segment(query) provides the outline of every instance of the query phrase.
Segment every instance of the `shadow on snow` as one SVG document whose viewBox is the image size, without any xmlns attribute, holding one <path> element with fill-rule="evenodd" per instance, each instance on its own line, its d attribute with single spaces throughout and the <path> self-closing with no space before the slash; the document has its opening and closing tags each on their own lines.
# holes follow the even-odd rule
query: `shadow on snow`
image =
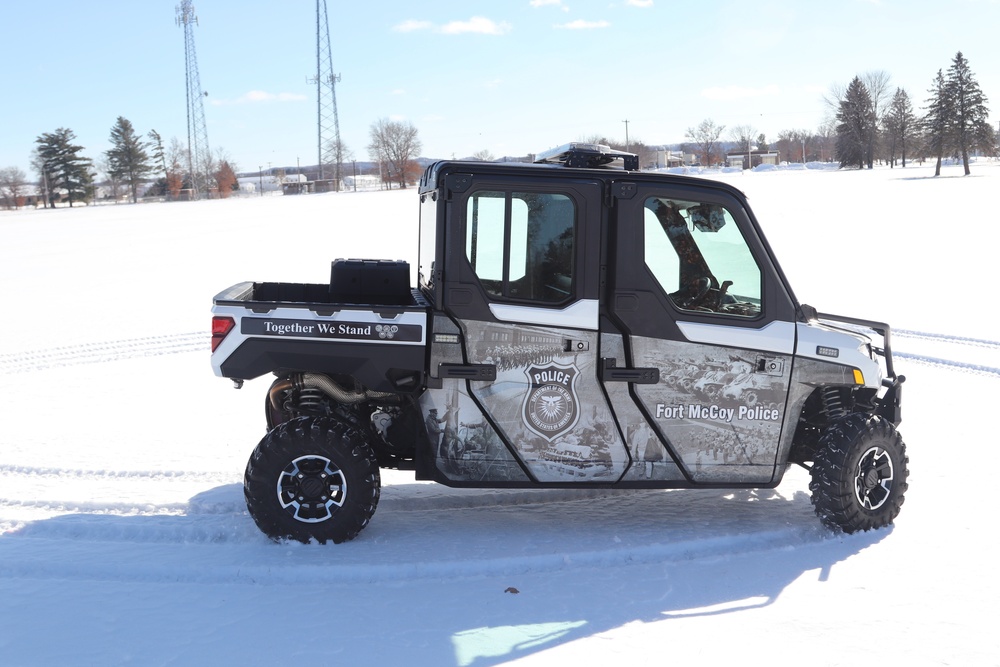
<svg viewBox="0 0 1000 667">
<path fill-rule="evenodd" d="M 852 536 L 832 535 L 820 525 L 803 490 L 784 495 L 779 490 L 589 491 L 452 490 L 433 485 L 403 484 L 386 487 L 378 513 L 356 540 L 340 545 L 274 544 L 259 533 L 243 507 L 241 484 L 230 484 L 196 495 L 180 515 L 72 514 L 26 524 L 0 538 L 0 578 L 60 579 L 60 604 L 80 607 L 77 644 L 81 657 L 106 655 L 90 644 L 104 631 L 87 609 L 87 590 L 96 584 L 116 609 L 134 650 L 152 650 L 161 637 L 142 637 L 142 601 L 161 599 L 152 612 L 176 632 L 190 632 L 191 640 L 177 649 L 181 660 L 199 656 L 199 641 L 225 642 L 227 661 L 281 660 L 289 648 L 282 642 L 244 642 L 240 637 L 295 637 L 295 657 L 337 658 L 368 664 L 492 665 L 634 623 L 667 623 L 658 627 L 668 642 L 672 619 L 733 613 L 772 604 L 789 584 L 811 570 L 823 582 L 836 564 L 885 538 L 891 530 Z M 14 591 L 4 604 L 19 604 L 11 643 L 32 642 L 44 648 L 46 603 Z M 193 612 L 209 603 L 211 613 Z"/>
</svg>

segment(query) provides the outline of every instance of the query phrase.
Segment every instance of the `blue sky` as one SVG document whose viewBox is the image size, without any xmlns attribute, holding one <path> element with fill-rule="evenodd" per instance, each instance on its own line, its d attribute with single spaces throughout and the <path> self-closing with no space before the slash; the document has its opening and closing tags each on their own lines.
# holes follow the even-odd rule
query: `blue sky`
<svg viewBox="0 0 1000 667">
<path fill-rule="evenodd" d="M 411 121 L 418 129 L 425 157 L 464 157 L 484 148 L 496 155 L 521 155 L 598 134 L 624 140 L 627 118 L 629 135 L 651 144 L 683 142 L 685 131 L 708 117 L 725 126 L 750 125 L 773 141 L 782 129 L 816 129 L 827 114 L 823 94 L 864 72 L 882 70 L 909 93 L 919 111 L 938 68 L 946 70 L 956 52 L 962 50 L 992 106 L 994 125 L 1000 117 L 1000 0 L 819 0 L 695 1 L 641 0 L 367 1 L 327 0 L 335 72 L 342 74 L 337 94 L 342 139 L 357 159 L 367 159 L 368 127 L 379 118 Z M 6 66 L 0 101 L 0 167 L 17 166 L 27 171 L 36 136 L 65 126 L 73 130 L 88 157 L 96 158 L 109 147 L 108 135 L 119 114 L 143 133 L 155 128 L 165 139 L 186 139 L 184 39 L 173 0 L 38 0 L 32 3 L 3 0 L 0 59 Z M 223 148 L 242 170 L 316 163 L 315 68 L 315 0 L 195 0 L 197 54 L 211 148 Z"/>
</svg>

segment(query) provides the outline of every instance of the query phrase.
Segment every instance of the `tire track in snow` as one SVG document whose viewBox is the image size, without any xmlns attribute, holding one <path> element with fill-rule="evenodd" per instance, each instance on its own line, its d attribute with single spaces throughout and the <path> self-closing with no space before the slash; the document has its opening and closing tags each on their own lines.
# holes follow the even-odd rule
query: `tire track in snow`
<svg viewBox="0 0 1000 667">
<path fill-rule="evenodd" d="M 988 365 L 929 355 L 907 352 L 905 342 L 902 350 L 896 347 L 893 352 L 894 357 L 911 361 L 921 364 L 941 368 L 954 369 L 991 377 L 1000 377 L 1000 368 Z M 994 341 L 950 334 L 944 334 L 906 330 L 892 331 L 893 340 L 916 340 L 942 344 L 946 346 L 970 347 L 990 351 L 1000 351 L 1000 341 Z"/>
<path fill-rule="evenodd" d="M 139 471 L 95 470 L 69 469 L 45 467 L 23 466 L 0 464 L 0 477 L 9 476 L 41 477 L 50 478 L 70 478 L 76 480 L 106 480 L 110 479 L 131 480 L 203 482 L 232 483 L 237 480 L 237 476 L 231 473 L 206 471 L 202 472 L 176 471 L 163 470 Z"/>
<path fill-rule="evenodd" d="M 1000 341 L 994 341 L 954 335 L 950 334 L 942 334 L 909 330 L 893 330 L 892 335 L 893 339 L 900 337 L 905 338 L 928 340 L 949 344 L 964 345 L 994 349 L 1000 349 Z"/>
<path fill-rule="evenodd" d="M 207 332 L 185 333 L 101 342 L 5 354 L 0 354 L 0 375 L 15 374 L 68 366 L 109 362 L 135 358 L 159 356 L 195 352 L 207 352 L 210 348 L 211 335 Z"/>
<path fill-rule="evenodd" d="M 940 368 L 956 369 L 972 373 L 994 377 L 1000 377 L 1000 368 L 997 368 L 964 362 L 950 360 L 941 358 L 906 353 L 904 352 L 894 352 L 892 357 L 913 361 L 917 363 Z"/>
<path fill-rule="evenodd" d="M 189 507 L 188 503 L 167 503 L 163 504 L 143 503 L 115 503 L 80 501 L 69 500 L 63 501 L 36 499 L 24 500 L 0 498 L 0 508 L 15 508 L 41 510 L 49 512 L 86 514 L 102 516 L 144 516 L 183 515 Z"/>
</svg>

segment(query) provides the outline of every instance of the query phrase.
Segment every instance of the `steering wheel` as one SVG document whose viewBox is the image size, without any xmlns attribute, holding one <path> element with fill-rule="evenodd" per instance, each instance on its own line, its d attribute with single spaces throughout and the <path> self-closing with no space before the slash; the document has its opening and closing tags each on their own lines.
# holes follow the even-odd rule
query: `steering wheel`
<svg viewBox="0 0 1000 667">
<path fill-rule="evenodd" d="M 692 282 L 687 288 L 688 296 L 681 301 L 681 307 L 686 308 L 692 308 L 698 306 L 705 298 L 712 286 L 711 280 L 708 276 L 703 276 Z"/>
</svg>

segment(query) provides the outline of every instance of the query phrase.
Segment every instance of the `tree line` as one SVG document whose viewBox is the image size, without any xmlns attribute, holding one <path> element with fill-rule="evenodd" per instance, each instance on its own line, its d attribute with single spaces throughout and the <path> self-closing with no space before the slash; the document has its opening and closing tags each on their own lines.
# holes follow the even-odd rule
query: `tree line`
<svg viewBox="0 0 1000 667">
<path fill-rule="evenodd" d="M 985 155 L 996 155 L 999 143 L 997 133 L 989 123 L 988 101 L 979 86 L 966 58 L 958 51 L 947 71 L 939 70 L 932 84 L 921 116 L 915 111 L 910 94 L 903 88 L 891 86 L 889 75 L 881 70 L 855 76 L 846 87 L 833 89 L 826 101 L 832 117 L 815 132 L 796 129 L 781 131 L 772 145 L 749 125 L 738 126 L 729 132 L 729 145 L 746 154 L 755 147 L 759 151 L 775 149 L 785 161 L 837 161 L 842 168 L 872 168 L 876 162 L 905 167 L 908 159 L 936 159 L 935 176 L 939 175 L 944 158 L 961 159 L 966 176 L 970 173 L 970 156 L 977 151 Z M 723 126 L 707 119 L 687 130 L 685 150 L 698 155 L 704 165 L 723 163 Z"/>
<path fill-rule="evenodd" d="M 889 75 L 879 70 L 854 77 L 846 87 L 833 89 L 826 99 L 832 117 L 815 132 L 784 129 L 773 144 L 748 124 L 730 128 L 728 147 L 722 138 L 726 127 L 708 119 L 686 130 L 683 150 L 697 155 L 706 167 L 724 162 L 723 151 L 727 147 L 743 153 L 776 149 L 785 161 L 837 161 L 842 168 L 872 168 L 876 161 L 905 167 L 908 159 L 935 158 L 937 177 L 944 159 L 951 156 L 962 161 L 966 175 L 970 174 L 970 157 L 975 151 L 994 156 L 1000 143 L 989 121 L 988 102 L 962 53 L 958 51 L 947 71 L 938 70 L 919 116 L 907 91 L 898 87 L 892 90 Z M 144 194 L 178 198 L 183 190 L 193 188 L 192 170 L 209 175 L 219 196 L 226 196 L 238 189 L 237 168 L 221 149 L 203 165 L 191 165 L 187 151 L 176 137 L 166 149 L 159 134 L 154 129 L 144 136 L 138 134 L 129 120 L 119 116 L 110 133 L 111 148 L 104 153 L 99 165 L 116 200 L 123 189 L 134 203 L 138 200 L 140 187 L 153 181 Z M 94 197 L 96 175 L 93 161 L 84 157 L 71 129 L 62 128 L 37 136 L 33 162 L 47 207 L 62 197 L 70 204 Z M 419 178 L 420 168 L 416 161 L 422 146 L 413 123 L 382 118 L 374 122 L 369 129 L 368 155 L 378 166 L 382 181 L 404 187 Z M 0 169 L 0 203 L 17 208 L 32 187 L 23 171 L 11 167 Z M 643 166 L 651 163 L 653 148 L 635 138 L 624 143 L 596 135 L 586 140 L 637 153 Z M 342 144 L 329 147 L 342 163 L 353 160 L 351 152 Z M 489 151 L 479 151 L 475 159 L 493 159 Z"/>
<path fill-rule="evenodd" d="M 84 147 L 76 143 L 76 135 L 71 129 L 63 127 L 38 135 L 30 164 L 37 174 L 37 187 L 41 192 L 40 199 L 45 207 L 54 207 L 57 202 L 65 202 L 71 207 L 76 203 L 92 201 L 95 196 L 98 169 L 103 173 L 112 198 L 117 199 L 125 193 L 134 203 L 141 196 L 163 196 L 178 200 L 183 190 L 192 188 L 191 165 L 186 170 L 182 165 L 188 162 L 188 151 L 176 137 L 166 148 L 161 137 L 154 129 L 141 136 L 128 119 L 119 116 L 109 132 L 110 148 L 102 154 L 97 163 L 84 155 Z M 21 169 L 14 167 L 0 168 L 0 202 L 8 208 L 20 207 L 36 188 Z M 215 156 L 210 156 L 204 165 L 195 166 L 209 176 L 218 195 L 224 197 L 238 188 L 235 167 L 222 149 L 218 149 Z"/>
<path fill-rule="evenodd" d="M 145 135 L 139 134 L 128 119 L 119 116 L 109 134 L 110 147 L 96 163 L 84 155 L 84 148 L 77 144 L 74 132 L 66 127 L 38 135 L 31 164 L 37 175 L 37 187 L 22 170 L 14 167 L 0 168 L 0 205 L 10 208 L 23 206 L 29 195 L 41 189 L 40 199 L 47 208 L 60 201 L 72 207 L 75 203 L 92 201 L 96 192 L 97 171 L 102 172 L 111 197 L 117 200 L 124 194 L 134 203 L 142 196 L 166 197 L 175 200 L 181 198 L 181 192 L 195 188 L 191 170 L 209 175 L 210 186 L 218 196 L 225 197 L 239 189 L 236 165 L 221 148 L 202 165 L 191 165 L 189 152 L 177 138 L 165 147 L 161 136 L 153 129 Z M 370 126 L 368 151 L 370 158 L 377 164 L 384 183 L 405 187 L 419 178 L 420 167 L 416 160 L 422 147 L 417 129 L 410 123 L 382 118 Z M 330 154 L 341 156 L 341 165 L 354 159 L 351 153 L 343 143 L 331 146 Z"/>
<path fill-rule="evenodd" d="M 909 95 L 903 88 L 896 88 L 890 97 L 887 75 L 869 75 L 852 79 L 837 104 L 836 122 L 837 154 L 841 167 L 871 168 L 879 156 L 893 166 L 897 160 L 905 167 L 908 154 L 936 159 L 935 176 L 939 175 L 943 159 L 949 157 L 960 159 L 966 175 L 970 174 L 970 156 L 976 151 L 989 155 L 995 154 L 997 149 L 997 134 L 988 121 L 989 111 L 986 98 L 977 82 L 966 58 L 958 51 L 947 71 L 938 70 L 924 105 L 924 115 L 916 116 Z"/>
</svg>

